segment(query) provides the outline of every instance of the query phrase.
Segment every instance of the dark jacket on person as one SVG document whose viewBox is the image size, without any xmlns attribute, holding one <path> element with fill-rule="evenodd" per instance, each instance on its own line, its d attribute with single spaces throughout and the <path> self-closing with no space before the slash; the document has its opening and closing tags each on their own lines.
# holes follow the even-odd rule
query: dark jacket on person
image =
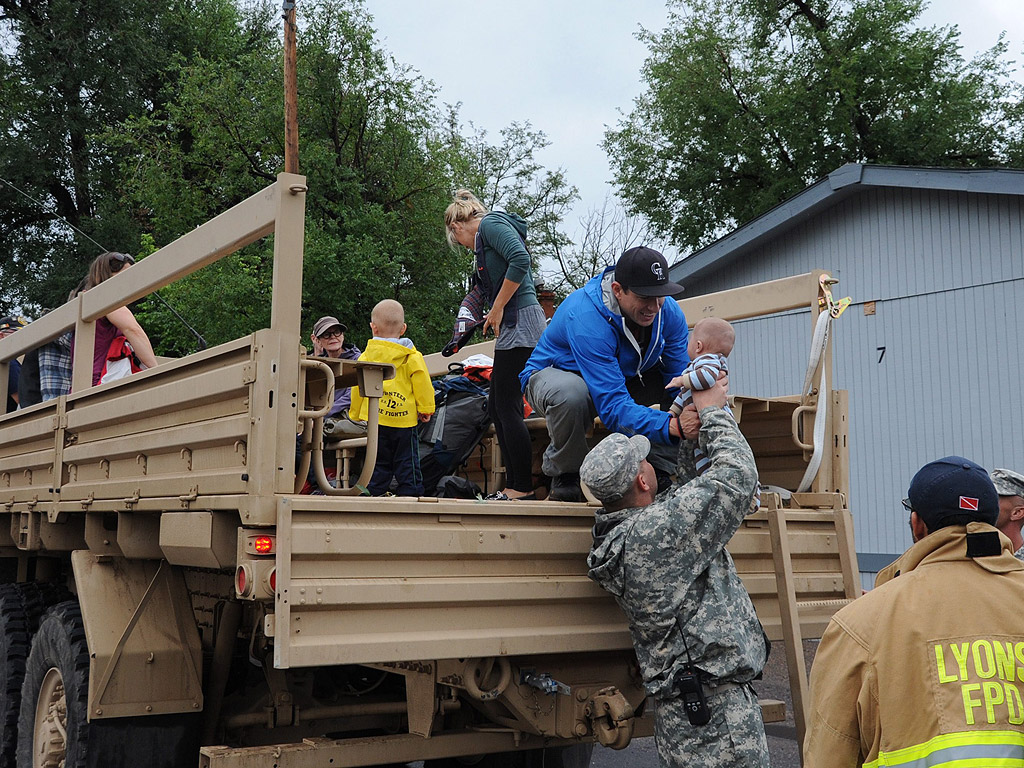
<svg viewBox="0 0 1024 768">
<path fill-rule="evenodd" d="M 327 415 L 328 418 L 337 417 L 341 414 L 347 414 L 349 408 L 351 403 L 351 387 L 335 388 L 334 402 Z M 359 347 L 352 343 L 346 341 L 343 346 L 339 359 L 352 360 L 357 360 L 362 352 Z M 326 355 L 321 355 L 321 357 L 326 357 Z"/>
<path fill-rule="evenodd" d="M 21 366 L 18 360 L 13 359 L 9 361 L 8 376 L 8 393 L 6 407 L 6 413 L 10 413 L 14 411 L 18 408 L 18 403 L 13 395 L 17 395 L 19 391 L 19 382 Z"/>
</svg>

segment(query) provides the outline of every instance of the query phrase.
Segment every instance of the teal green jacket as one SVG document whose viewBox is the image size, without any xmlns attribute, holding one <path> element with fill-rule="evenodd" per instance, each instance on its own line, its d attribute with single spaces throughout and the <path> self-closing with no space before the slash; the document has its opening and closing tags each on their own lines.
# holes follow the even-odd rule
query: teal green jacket
<svg viewBox="0 0 1024 768">
<path fill-rule="evenodd" d="M 482 218 L 478 229 L 475 249 L 478 256 L 478 264 L 482 260 L 486 275 L 477 273 L 486 293 L 488 301 L 492 303 L 505 278 L 520 284 L 515 294 L 515 300 L 509 302 L 518 308 L 539 304 L 531 268 L 531 259 L 524 242 L 527 231 L 526 222 L 516 214 L 495 211 L 489 213 Z"/>
</svg>

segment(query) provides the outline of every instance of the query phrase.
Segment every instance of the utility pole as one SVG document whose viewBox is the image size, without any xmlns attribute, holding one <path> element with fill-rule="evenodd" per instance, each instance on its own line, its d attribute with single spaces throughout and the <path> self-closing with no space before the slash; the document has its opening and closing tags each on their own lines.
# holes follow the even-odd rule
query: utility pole
<svg viewBox="0 0 1024 768">
<path fill-rule="evenodd" d="M 297 98 L 296 49 L 296 0 L 284 0 L 283 5 L 284 31 L 284 94 L 285 116 L 285 172 L 299 174 Z"/>
</svg>

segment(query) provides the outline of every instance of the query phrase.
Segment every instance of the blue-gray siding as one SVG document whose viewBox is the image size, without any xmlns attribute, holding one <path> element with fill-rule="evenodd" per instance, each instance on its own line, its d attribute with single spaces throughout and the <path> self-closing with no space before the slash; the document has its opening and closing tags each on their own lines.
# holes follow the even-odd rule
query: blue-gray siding
<svg viewBox="0 0 1024 768">
<path fill-rule="evenodd" d="M 901 189 L 867 188 L 703 278 L 687 284 L 687 295 L 706 293 L 822 268 L 839 277 L 838 296 L 850 295 L 855 303 L 834 325 L 836 386 L 850 391 L 851 505 L 855 517 L 857 551 L 868 556 L 902 552 L 910 542 L 905 513 L 899 503 L 915 470 L 927 461 L 949 454 L 963 454 L 987 467 L 1004 466 L 1024 470 L 1024 198 L 1014 196 Z M 802 383 L 810 338 L 809 313 L 739 322 L 737 346 L 729 362 L 734 393 L 768 396 L 796 393 Z M 876 301 L 876 315 L 864 316 L 864 303 Z M 865 557 L 875 565 L 883 558 Z"/>
</svg>

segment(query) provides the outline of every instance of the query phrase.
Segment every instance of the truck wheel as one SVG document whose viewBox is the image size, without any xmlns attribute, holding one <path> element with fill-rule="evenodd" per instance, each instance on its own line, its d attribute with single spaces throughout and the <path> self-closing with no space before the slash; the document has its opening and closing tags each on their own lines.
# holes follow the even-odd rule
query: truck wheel
<svg viewBox="0 0 1024 768">
<path fill-rule="evenodd" d="M 65 588 L 55 584 L 23 583 L 9 583 L 0 585 L 0 696 L 0 767 L 7 768 L 14 765 L 17 742 L 16 737 L 25 667 L 32 639 L 38 625 L 40 617 L 49 606 L 68 598 L 69 594 Z"/>
<path fill-rule="evenodd" d="M 62 602 L 73 600 L 73 596 L 67 588 L 61 585 L 53 583 L 24 583 L 16 585 L 21 589 L 26 611 L 29 621 L 30 635 L 35 633 L 42 615 L 51 607 Z"/>
<path fill-rule="evenodd" d="M 72 600 L 54 605 L 44 616 L 32 641 L 26 664 L 17 733 L 17 768 L 47 768 L 58 765 L 63 768 L 194 768 L 198 761 L 201 713 L 158 715 L 95 720 L 90 724 L 87 719 L 89 656 L 81 613 L 76 601 Z"/>
<path fill-rule="evenodd" d="M 76 602 L 68 601 L 56 605 L 44 616 L 32 642 L 26 665 L 18 727 L 17 766 L 21 768 L 41 768 L 60 764 L 66 768 L 86 768 L 89 730 L 86 708 L 87 704 L 89 660 L 81 614 Z"/>
<path fill-rule="evenodd" d="M 3 665 L 0 671 L 0 766 L 13 766 L 16 743 L 17 724 L 20 709 L 21 689 L 31 637 L 24 604 L 24 596 L 18 584 L 0 584 L 0 659 Z"/>
</svg>

